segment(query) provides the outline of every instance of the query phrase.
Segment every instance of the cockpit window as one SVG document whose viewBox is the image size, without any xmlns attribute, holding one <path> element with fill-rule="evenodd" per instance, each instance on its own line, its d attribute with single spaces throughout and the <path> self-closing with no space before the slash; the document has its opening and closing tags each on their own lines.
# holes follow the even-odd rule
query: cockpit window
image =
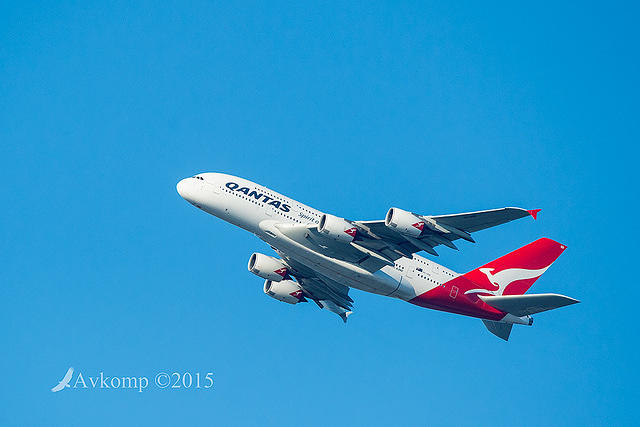
<svg viewBox="0 0 640 427">
<path fill-rule="evenodd" d="M 200 176 L 196 176 L 198 175 L 192 177 L 199 180 L 205 180 Z"/>
</svg>

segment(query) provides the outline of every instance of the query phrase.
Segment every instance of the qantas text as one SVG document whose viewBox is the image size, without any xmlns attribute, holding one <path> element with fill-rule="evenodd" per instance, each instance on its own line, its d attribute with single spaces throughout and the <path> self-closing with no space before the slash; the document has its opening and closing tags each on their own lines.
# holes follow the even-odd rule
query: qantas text
<svg viewBox="0 0 640 427">
<path fill-rule="evenodd" d="M 225 184 L 228 189 L 239 192 L 243 193 L 249 197 L 253 197 L 254 199 L 273 206 L 279 209 L 284 212 L 290 212 L 290 206 L 272 198 L 264 194 L 260 193 L 255 190 L 251 190 L 247 187 L 240 187 L 240 185 L 234 182 L 229 182 Z"/>
</svg>

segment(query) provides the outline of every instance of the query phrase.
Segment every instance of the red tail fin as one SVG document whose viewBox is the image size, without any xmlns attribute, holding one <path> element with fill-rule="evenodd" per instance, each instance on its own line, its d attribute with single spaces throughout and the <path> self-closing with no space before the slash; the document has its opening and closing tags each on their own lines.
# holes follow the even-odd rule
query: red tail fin
<svg viewBox="0 0 640 427">
<path fill-rule="evenodd" d="M 561 254 L 565 250 L 566 246 L 547 238 L 541 238 L 531 243 L 465 274 L 464 276 L 476 285 L 475 289 L 466 290 L 465 294 L 512 295 L 520 295 L 525 293 L 532 285 L 551 265 Z"/>
</svg>

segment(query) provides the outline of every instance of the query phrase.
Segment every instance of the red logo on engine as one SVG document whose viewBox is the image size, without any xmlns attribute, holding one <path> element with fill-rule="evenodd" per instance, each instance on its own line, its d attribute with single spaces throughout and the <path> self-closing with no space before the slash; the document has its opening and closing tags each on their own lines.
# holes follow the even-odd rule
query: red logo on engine
<svg viewBox="0 0 640 427">
<path fill-rule="evenodd" d="M 423 231 L 423 230 L 425 223 L 421 221 L 411 225 L 421 231 Z"/>
<path fill-rule="evenodd" d="M 289 294 L 292 296 L 298 299 L 301 299 L 303 293 L 302 290 L 298 290 L 291 293 Z"/>
<path fill-rule="evenodd" d="M 273 271 L 277 274 L 283 277 L 284 279 L 287 275 L 287 269 L 285 268 L 280 268 L 280 269 Z"/>
<path fill-rule="evenodd" d="M 352 237 L 356 238 L 355 237 L 356 233 L 356 227 L 352 227 L 352 228 L 345 230 L 344 232 Z"/>
</svg>

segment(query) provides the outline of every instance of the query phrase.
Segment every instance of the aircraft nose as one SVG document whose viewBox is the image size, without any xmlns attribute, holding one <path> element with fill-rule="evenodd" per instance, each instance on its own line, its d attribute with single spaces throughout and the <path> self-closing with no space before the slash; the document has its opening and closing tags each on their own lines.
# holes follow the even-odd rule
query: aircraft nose
<svg viewBox="0 0 640 427">
<path fill-rule="evenodd" d="M 190 190 L 191 184 L 190 186 L 189 178 L 185 178 L 178 182 L 176 186 L 177 190 L 177 191 L 182 198 L 187 200 L 189 199 L 191 194 Z"/>
</svg>

